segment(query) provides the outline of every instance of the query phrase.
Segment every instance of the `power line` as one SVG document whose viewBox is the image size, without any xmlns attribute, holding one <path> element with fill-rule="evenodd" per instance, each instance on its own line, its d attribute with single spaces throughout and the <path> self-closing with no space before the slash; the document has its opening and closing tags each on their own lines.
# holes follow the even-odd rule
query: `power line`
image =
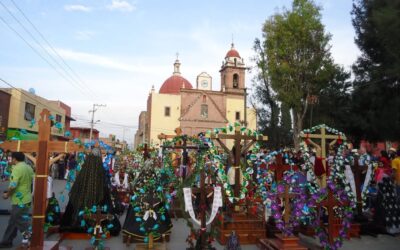
<svg viewBox="0 0 400 250">
<path fill-rule="evenodd" d="M 11 0 L 14 5 L 23 16 L 30 24 L 34 29 L 40 36 L 51 49 L 61 60 L 66 67 L 70 70 L 83 86 L 85 86 L 90 93 L 91 93 L 96 97 L 97 97 L 93 91 L 84 83 L 80 77 L 69 65 L 63 58 L 53 47 L 44 36 L 30 20 L 25 14 L 14 1 L 15 0 Z"/>
<path fill-rule="evenodd" d="M 139 126 L 132 125 L 134 126 L 130 125 L 129 125 L 113 123 L 109 122 L 100 121 L 95 124 L 104 125 L 108 125 L 108 127 L 112 126 L 113 127 L 121 127 L 129 129 L 135 129 Z M 75 120 L 87 123 L 88 123 L 92 122 L 88 119 L 77 118 L 76 115 L 73 115 L 73 117 Z"/>
<path fill-rule="evenodd" d="M 61 76 L 66 80 L 72 84 L 85 96 L 87 96 L 87 93 L 83 93 L 82 89 L 72 80 L 68 78 L 61 72 L 46 58 L 35 48 L 15 29 L 2 17 L 0 15 L 0 20 L 11 30 L 16 34 L 17 34 L 19 38 L 23 40 L 35 53 L 40 57 L 50 66 Z M 20 20 L 16 19 L 14 15 L 6 8 L 4 4 L 0 1 L 0 3 L 13 17 L 24 29 L 39 45 L 50 57 L 53 61 L 55 60 L 49 53 L 32 35 L 19 21 Z M 56 64 L 60 65 L 57 61 Z M 65 71 L 66 72 L 64 68 L 60 67 Z M 67 74 L 68 76 L 68 71 Z"/>
</svg>

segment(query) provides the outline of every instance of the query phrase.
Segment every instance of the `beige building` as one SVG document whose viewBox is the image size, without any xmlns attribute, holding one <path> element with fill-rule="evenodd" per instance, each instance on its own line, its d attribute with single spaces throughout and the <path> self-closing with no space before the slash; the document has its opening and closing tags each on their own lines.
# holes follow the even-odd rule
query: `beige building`
<svg viewBox="0 0 400 250">
<path fill-rule="evenodd" d="M 11 95 L 9 106 L 8 119 L 7 139 L 14 137 L 16 137 L 22 140 L 34 140 L 38 138 L 38 122 L 40 119 L 40 115 L 43 109 L 48 109 L 54 118 L 54 122 L 63 124 L 61 130 L 53 126 L 51 130 L 52 139 L 67 140 L 69 139 L 64 137 L 65 127 L 69 128 L 69 124 L 71 119 L 70 114 L 71 110 L 69 106 L 59 101 L 50 101 L 35 94 L 22 89 L 6 88 L 1 88 L 1 90 Z"/>
<path fill-rule="evenodd" d="M 232 43 L 232 47 L 227 53 L 220 70 L 221 80 L 220 91 L 212 91 L 212 78 L 207 72 L 202 72 L 197 76 L 195 88 L 189 81 L 182 76 L 180 69 L 181 64 L 178 58 L 174 64 L 174 71 L 172 76 L 165 80 L 157 94 L 153 86 L 147 101 L 147 109 L 144 120 L 141 113 L 139 120 L 139 128 L 136 134 L 135 141 L 135 148 L 140 140 L 153 144 L 159 144 L 158 135 L 162 133 L 167 134 L 174 134 L 175 129 L 179 126 L 182 130 L 183 134 L 196 135 L 211 129 L 224 127 L 237 121 L 243 124 L 247 123 L 247 127 L 253 130 L 256 128 L 256 115 L 255 110 L 245 106 L 246 98 L 246 91 L 245 80 L 247 67 Z M 234 144 L 228 141 L 226 146 L 230 147 Z"/>
<path fill-rule="evenodd" d="M 134 146 L 136 149 L 137 145 L 139 145 L 145 142 L 145 131 L 149 128 L 145 126 L 149 124 L 146 124 L 146 117 L 147 113 L 146 111 L 142 111 L 139 116 L 138 130 L 136 131 L 134 139 Z"/>
<path fill-rule="evenodd" d="M 108 137 L 100 137 L 99 140 L 110 146 L 116 151 L 117 155 L 121 154 L 124 151 L 128 148 L 127 142 L 125 141 L 121 141 L 118 139 L 116 139 L 116 135 L 111 134 L 110 133 Z"/>
</svg>

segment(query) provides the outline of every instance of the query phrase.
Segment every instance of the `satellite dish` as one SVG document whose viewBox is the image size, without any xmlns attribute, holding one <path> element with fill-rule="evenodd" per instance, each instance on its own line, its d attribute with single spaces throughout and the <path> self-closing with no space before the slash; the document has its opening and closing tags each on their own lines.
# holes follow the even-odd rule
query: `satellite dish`
<svg viewBox="0 0 400 250">
<path fill-rule="evenodd" d="M 29 88 L 28 92 L 29 90 L 29 94 L 30 93 L 34 95 L 35 95 L 35 89 L 33 88 Z"/>
</svg>

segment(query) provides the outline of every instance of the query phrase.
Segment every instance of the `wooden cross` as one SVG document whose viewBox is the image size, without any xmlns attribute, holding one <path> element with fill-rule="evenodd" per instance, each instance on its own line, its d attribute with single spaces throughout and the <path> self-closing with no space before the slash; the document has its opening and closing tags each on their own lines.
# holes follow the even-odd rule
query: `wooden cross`
<svg viewBox="0 0 400 250">
<path fill-rule="evenodd" d="M 193 192 L 196 193 L 200 193 L 200 207 L 204 207 L 206 204 L 207 194 L 214 190 L 210 187 L 206 188 L 205 185 L 205 170 L 203 165 L 200 174 L 200 189 L 196 188 L 192 188 Z M 183 164 L 187 163 L 187 158 L 185 161 L 185 157 L 187 157 L 187 149 L 207 150 L 209 147 L 205 145 L 197 146 L 188 146 L 187 143 L 187 135 L 182 138 L 183 142 L 183 146 L 162 146 L 163 148 L 167 148 L 182 149 L 185 154 L 183 154 Z M 206 213 L 205 209 L 200 209 L 201 228 L 206 230 L 207 227 L 206 222 Z M 201 240 L 200 238 L 201 246 L 201 250 L 202 249 L 206 247 L 206 239 L 204 231 L 201 235 Z"/>
<path fill-rule="evenodd" d="M 32 220 L 32 238 L 30 246 L 30 249 L 43 249 L 44 243 L 44 231 L 45 213 L 47 182 L 49 167 L 49 162 L 48 155 L 53 152 L 63 153 L 85 151 L 84 147 L 73 142 L 53 141 L 50 140 L 51 126 L 51 120 L 49 119 L 50 113 L 47 109 L 43 109 L 40 115 L 38 137 L 38 141 L 6 141 L 0 144 L 0 148 L 6 151 L 30 153 L 37 152 L 37 156 L 35 178 L 34 198 Z"/>
<path fill-rule="evenodd" d="M 106 220 L 111 220 L 113 219 L 113 215 L 109 214 L 102 214 L 100 206 L 97 206 L 95 214 L 84 215 L 85 220 L 86 219 L 93 220 L 95 222 L 95 226 L 101 225 L 102 222 Z M 94 234 L 96 233 L 94 230 Z"/>
<path fill-rule="evenodd" d="M 303 132 L 300 136 L 306 139 L 306 143 L 311 143 L 312 145 L 316 150 L 317 157 L 321 157 L 322 159 L 323 166 L 326 173 L 327 168 L 326 167 L 326 146 L 327 140 L 334 140 L 330 143 L 329 144 L 330 146 L 336 143 L 338 139 L 339 140 L 343 140 L 347 138 L 343 135 L 344 136 L 338 135 L 334 135 L 326 134 L 326 129 L 325 127 L 321 127 L 320 131 L 322 132 L 319 134 L 303 134 Z M 326 175 L 323 175 L 322 180 L 321 186 L 326 188 Z M 310 138 L 318 139 L 322 140 L 320 145 L 310 140 Z"/>
<path fill-rule="evenodd" d="M 211 195 L 213 191 L 213 187 L 206 187 L 205 184 L 205 172 L 204 167 L 203 167 L 200 173 L 200 188 L 193 188 L 192 187 L 193 193 L 200 193 L 200 205 L 199 203 L 200 209 L 200 213 L 201 229 L 207 230 L 205 229 L 207 228 L 206 221 L 206 210 L 204 207 L 207 205 L 206 200 L 208 197 L 210 193 Z M 206 241 L 205 232 L 203 232 L 200 239 L 201 245 L 201 249 L 205 249 L 206 245 L 207 247 Z"/>
<path fill-rule="evenodd" d="M 187 149 L 189 149 L 191 148 L 187 146 L 187 137 L 185 134 L 182 138 L 182 146 L 179 142 L 179 144 L 169 148 L 180 149 L 182 149 L 182 165 L 187 166 L 188 166 L 189 160 Z M 181 136 L 182 135 L 182 131 L 179 127 L 175 129 L 175 131 L 176 135 L 166 135 L 162 133 L 159 136 L 158 134 L 158 139 L 162 141 L 163 140 L 174 138 L 177 136 Z M 165 148 L 167 147 L 163 147 L 163 149 Z"/>
<path fill-rule="evenodd" d="M 182 135 L 182 129 L 179 127 L 178 127 L 174 130 L 175 134 L 176 135 L 167 135 L 163 133 L 159 134 L 158 137 L 158 139 L 162 142 L 160 143 L 161 145 L 163 140 L 172 139 L 178 136 Z M 181 144 L 177 145 L 177 146 L 181 146 L 179 145 Z"/>
<path fill-rule="evenodd" d="M 149 158 L 148 146 L 146 142 L 144 145 L 143 153 L 143 157 L 145 161 Z"/>
<path fill-rule="evenodd" d="M 287 183 L 285 183 L 285 189 L 284 193 L 279 195 L 279 197 L 283 199 L 284 207 L 285 211 L 284 212 L 284 219 L 285 225 L 288 225 L 290 219 L 291 209 L 290 199 L 295 198 L 297 194 L 289 192 L 289 184 Z"/>
<path fill-rule="evenodd" d="M 187 143 L 187 139 L 188 139 L 186 135 L 185 134 L 182 138 L 183 144 L 180 146 L 174 145 L 176 146 L 160 146 L 164 149 L 168 148 L 175 149 L 181 149 L 183 150 L 182 155 L 182 164 L 186 166 L 188 165 L 188 154 L 187 150 L 189 149 L 206 150 L 210 147 L 206 146 L 203 146 L 205 145 L 199 146 L 193 146 L 195 145 L 188 146 Z M 160 139 L 160 134 L 159 137 Z"/>
<path fill-rule="evenodd" d="M 115 217 L 113 215 L 109 214 L 102 214 L 101 211 L 101 207 L 99 206 L 97 206 L 95 214 L 83 215 L 84 219 L 88 219 L 94 221 L 95 223 L 94 229 L 93 232 L 93 236 L 94 236 L 96 240 L 95 239 L 94 249 L 97 249 L 98 245 L 99 234 L 97 229 L 100 227 L 101 229 L 101 223 L 106 220 L 111 220 Z M 88 249 L 93 249 L 91 248 L 90 248 Z"/>
<path fill-rule="evenodd" d="M 269 169 L 274 171 L 275 175 L 275 181 L 277 182 L 282 180 L 284 172 L 291 170 L 298 171 L 299 169 L 299 167 L 295 165 L 294 166 L 287 164 L 283 164 L 283 158 L 281 154 L 277 154 L 275 158 L 275 164 L 271 166 L 270 167 Z"/>
<path fill-rule="evenodd" d="M 257 142 L 269 140 L 267 136 L 253 136 L 243 135 L 240 130 L 240 126 L 235 126 L 235 134 L 231 135 L 232 134 L 216 134 L 212 133 L 209 137 L 216 140 L 221 146 L 225 152 L 229 154 L 231 161 L 233 158 L 233 166 L 231 166 L 235 168 L 235 188 L 234 193 L 235 197 L 239 197 L 240 193 L 241 186 L 240 179 L 240 163 L 241 155 L 245 153 Z M 230 150 L 220 139 L 234 139 L 234 149 Z M 245 146 L 246 147 L 241 148 L 241 140 L 249 140 L 252 141 Z"/>
<path fill-rule="evenodd" d="M 333 244 L 334 240 L 335 220 L 334 222 L 335 216 L 334 211 L 334 207 L 339 206 L 347 205 L 349 203 L 347 202 L 344 204 L 338 201 L 334 196 L 330 188 L 328 188 L 328 195 L 326 199 L 322 201 L 319 205 L 327 208 L 328 216 L 328 234 L 329 244 Z"/>
<path fill-rule="evenodd" d="M 289 192 L 289 184 L 285 182 L 284 184 L 285 186 L 285 190 L 283 194 L 277 196 L 284 200 L 283 201 L 285 210 L 284 213 L 284 219 L 285 225 L 288 225 L 290 219 L 291 209 L 290 199 L 294 198 L 297 194 Z M 283 162 L 283 158 L 281 154 L 276 155 L 275 176 L 275 181 L 278 182 L 282 180 L 283 178 L 283 173 L 291 169 L 291 165 L 284 165 Z"/>
<path fill-rule="evenodd" d="M 163 133 L 159 134 L 158 137 L 159 140 L 171 139 L 176 137 L 177 136 L 183 135 L 182 134 L 182 129 L 179 127 L 174 130 L 175 134 L 176 135 L 167 135 Z"/>
</svg>

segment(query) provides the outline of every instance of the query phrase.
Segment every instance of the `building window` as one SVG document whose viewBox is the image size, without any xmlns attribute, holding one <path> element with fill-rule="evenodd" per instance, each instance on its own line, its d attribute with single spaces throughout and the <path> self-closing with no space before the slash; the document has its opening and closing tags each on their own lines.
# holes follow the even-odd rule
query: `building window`
<svg viewBox="0 0 400 250">
<path fill-rule="evenodd" d="M 62 116 L 60 115 L 56 115 L 56 122 L 61 123 L 62 119 Z"/>
<path fill-rule="evenodd" d="M 203 103 L 206 103 L 207 102 L 207 98 L 206 95 L 203 95 Z"/>
<path fill-rule="evenodd" d="M 233 77 L 233 88 L 238 88 L 239 84 L 239 75 L 238 74 L 234 74 Z"/>
<path fill-rule="evenodd" d="M 34 105 L 30 103 L 26 102 L 25 106 L 24 119 L 27 121 L 32 121 L 34 119 L 35 115 L 35 105 Z"/>
<path fill-rule="evenodd" d="M 208 105 L 206 104 L 202 104 L 201 107 L 201 117 L 204 118 L 208 118 Z"/>
<path fill-rule="evenodd" d="M 238 121 L 240 120 L 240 112 L 237 111 L 235 114 L 235 120 Z"/>
<path fill-rule="evenodd" d="M 170 107 L 165 107 L 164 114 L 167 118 L 168 117 L 170 116 Z"/>
</svg>

